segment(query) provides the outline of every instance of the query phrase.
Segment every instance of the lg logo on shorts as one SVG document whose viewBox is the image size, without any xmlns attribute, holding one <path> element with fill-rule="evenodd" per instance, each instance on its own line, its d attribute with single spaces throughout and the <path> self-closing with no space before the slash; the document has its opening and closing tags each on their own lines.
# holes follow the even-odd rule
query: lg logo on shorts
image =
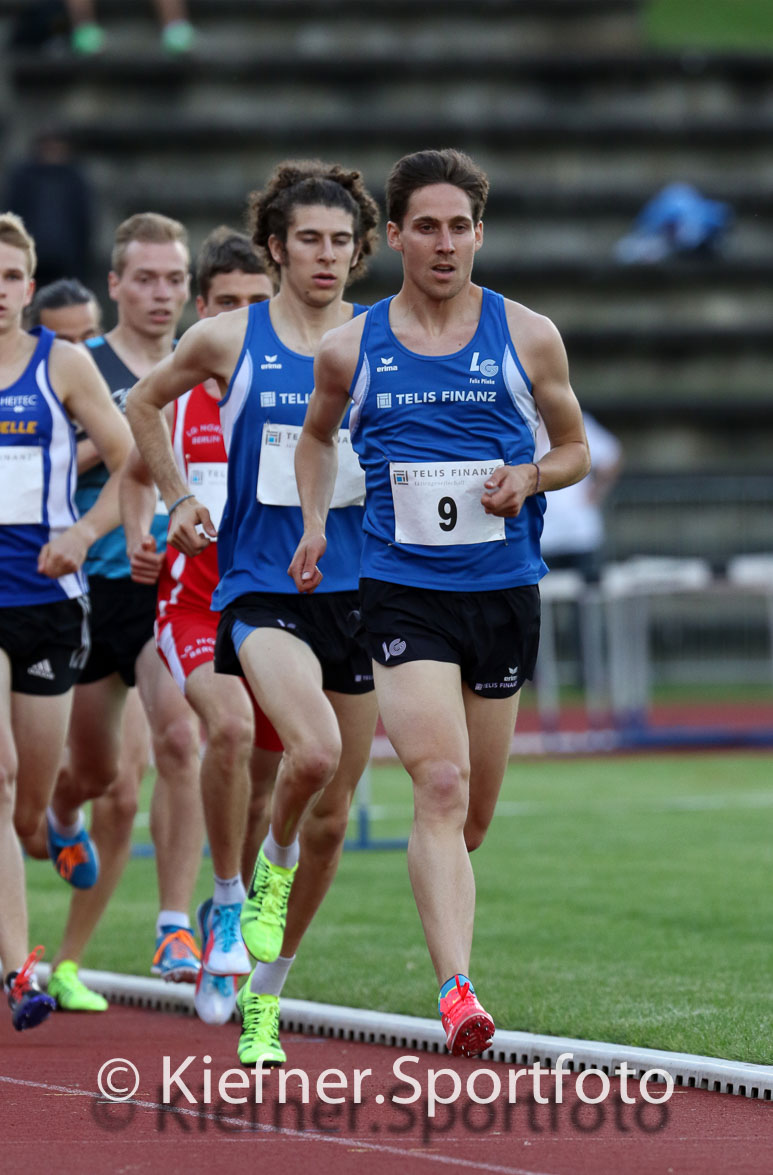
<svg viewBox="0 0 773 1175">
<path fill-rule="evenodd" d="M 404 653 L 406 649 L 406 642 L 400 638 L 396 638 L 390 642 L 388 647 L 386 642 L 382 642 L 382 648 L 384 653 L 385 661 L 387 661 L 392 657 L 398 657 Z"/>
</svg>

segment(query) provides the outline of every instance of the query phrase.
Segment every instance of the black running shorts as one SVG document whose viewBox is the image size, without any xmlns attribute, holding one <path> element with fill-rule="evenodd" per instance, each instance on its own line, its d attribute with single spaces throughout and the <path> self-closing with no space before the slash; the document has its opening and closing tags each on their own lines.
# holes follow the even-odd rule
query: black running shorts
<svg viewBox="0 0 773 1175">
<path fill-rule="evenodd" d="M 157 585 L 138 584 L 127 578 L 113 579 L 107 577 L 89 576 L 89 584 L 92 612 L 91 626 L 92 646 L 88 660 L 78 680 L 78 684 L 86 684 L 103 679 L 117 671 L 127 688 L 135 685 L 135 664 L 146 642 L 154 637 Z"/>
<path fill-rule="evenodd" d="M 89 650 L 89 607 L 88 596 L 42 604 L 0 608 L 0 648 L 6 652 L 11 664 L 11 690 L 18 693 L 41 696 L 57 696 L 67 693 L 77 680 Z"/>
<path fill-rule="evenodd" d="M 454 663 L 460 666 L 462 678 L 473 691 L 483 697 L 504 698 L 517 692 L 525 680 L 532 678 L 538 650 L 540 622 L 540 599 L 538 585 L 530 585 L 492 591 L 466 592 L 433 590 L 364 578 L 360 583 L 360 606 L 366 647 L 374 661 L 386 667 L 424 660 Z"/>
<path fill-rule="evenodd" d="M 285 630 L 307 643 L 321 664 L 324 690 L 354 695 L 370 692 L 373 688 L 373 672 L 370 658 L 357 634 L 359 623 L 357 591 L 310 595 L 275 593 L 250 593 L 240 597 L 223 610 L 218 627 L 215 651 L 215 667 L 217 672 L 244 676 L 233 644 L 230 630 L 237 619 L 252 628 L 275 628 Z"/>
</svg>

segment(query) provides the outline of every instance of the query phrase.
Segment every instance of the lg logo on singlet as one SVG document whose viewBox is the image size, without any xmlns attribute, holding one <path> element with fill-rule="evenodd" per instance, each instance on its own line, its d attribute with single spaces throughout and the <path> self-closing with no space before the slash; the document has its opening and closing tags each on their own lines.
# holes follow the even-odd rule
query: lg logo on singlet
<svg viewBox="0 0 773 1175">
<path fill-rule="evenodd" d="M 390 642 L 388 647 L 386 642 L 382 642 L 382 648 L 384 653 L 385 661 L 387 661 L 392 657 L 398 657 L 404 653 L 406 649 L 406 642 L 400 638 L 396 638 Z"/>
<path fill-rule="evenodd" d="M 479 363 L 479 352 L 476 351 L 472 357 L 470 369 L 471 372 L 478 372 L 486 378 L 492 378 L 498 374 L 499 367 L 493 359 L 486 359 Z"/>
</svg>

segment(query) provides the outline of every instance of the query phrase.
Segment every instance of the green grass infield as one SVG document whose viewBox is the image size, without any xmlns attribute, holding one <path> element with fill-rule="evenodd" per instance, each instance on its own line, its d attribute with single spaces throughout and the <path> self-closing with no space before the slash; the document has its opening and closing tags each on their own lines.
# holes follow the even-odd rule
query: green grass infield
<svg viewBox="0 0 773 1175">
<path fill-rule="evenodd" d="M 489 837 L 473 857 L 477 886 L 476 932 L 471 972 L 480 997 L 500 1028 L 602 1040 L 772 1064 L 773 999 L 771 934 L 773 855 L 773 754 L 683 753 L 564 760 L 528 759 L 511 763 Z M 422 1016 L 436 1014 L 436 986 L 410 889 L 404 851 L 345 852 L 335 885 L 305 940 L 284 992 L 286 996 Z M 157 904 L 154 861 L 134 858 L 83 962 L 85 966 L 141 974 L 150 972 Z M 27 862 L 31 944 L 45 943 L 51 959 L 65 916 L 70 891 L 46 862 Z M 398 765 L 371 768 L 372 834 L 376 837 L 406 837 L 411 825 L 410 783 Z M 209 860 L 203 861 L 195 901 L 207 895 L 211 883 Z M 137 841 L 147 841 L 146 818 L 139 817 Z"/>
</svg>

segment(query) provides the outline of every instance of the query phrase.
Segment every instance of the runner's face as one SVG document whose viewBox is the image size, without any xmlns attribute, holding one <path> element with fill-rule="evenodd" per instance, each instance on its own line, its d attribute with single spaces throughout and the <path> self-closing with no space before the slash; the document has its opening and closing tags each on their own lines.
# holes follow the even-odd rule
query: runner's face
<svg viewBox="0 0 773 1175">
<path fill-rule="evenodd" d="M 134 240 L 126 248 L 124 267 L 120 276 L 112 271 L 109 276 L 109 294 L 118 306 L 119 323 L 151 339 L 173 335 L 188 296 L 189 288 L 189 260 L 187 248 L 179 242 L 152 243 Z"/>
<path fill-rule="evenodd" d="M 23 250 L 0 241 L 0 334 L 20 327 L 23 308 L 30 302 L 34 291 L 34 282 L 29 276 L 26 255 Z"/>
<path fill-rule="evenodd" d="M 445 301 L 459 293 L 469 282 L 475 254 L 482 244 L 483 222 L 473 223 L 470 199 L 462 189 L 450 184 L 433 184 L 416 190 L 410 197 L 402 227 L 393 222 L 387 224 L 387 238 L 389 246 L 402 254 L 405 279 L 433 300 Z"/>
<path fill-rule="evenodd" d="M 237 270 L 227 273 L 218 273 L 212 277 L 206 302 L 200 295 L 196 301 L 199 317 L 212 317 L 220 313 L 246 307 L 253 303 L 270 299 L 273 294 L 273 285 L 268 275 L 248 273 L 241 270 Z"/>
<path fill-rule="evenodd" d="M 268 244 L 273 258 L 281 266 L 280 289 L 291 287 L 309 306 L 325 306 L 341 297 L 350 271 L 355 261 L 357 252 L 352 215 L 342 209 L 313 205 L 296 207 L 289 225 L 285 247 L 275 236 L 270 237 Z"/>
<path fill-rule="evenodd" d="M 41 324 L 54 332 L 58 338 L 77 344 L 96 336 L 100 331 L 99 310 L 94 300 L 89 302 L 55 308 L 46 308 L 41 311 L 39 316 Z"/>
</svg>

